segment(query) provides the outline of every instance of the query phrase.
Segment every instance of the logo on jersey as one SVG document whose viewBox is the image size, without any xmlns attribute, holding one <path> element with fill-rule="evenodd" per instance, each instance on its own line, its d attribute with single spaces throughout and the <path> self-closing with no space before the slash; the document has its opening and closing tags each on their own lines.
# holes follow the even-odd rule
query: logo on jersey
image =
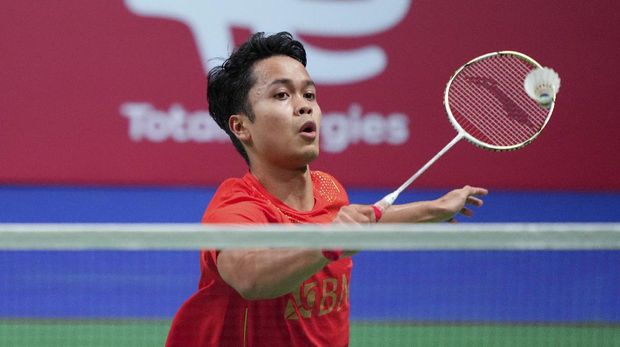
<svg viewBox="0 0 620 347">
<path fill-rule="evenodd" d="M 300 287 L 299 291 L 294 291 L 289 297 L 284 314 L 284 319 L 294 320 L 312 318 L 314 315 L 319 317 L 334 312 L 338 312 L 349 308 L 349 287 L 346 275 L 343 273 L 340 279 L 334 278 L 327 278 L 320 281 L 310 281 L 306 282 Z"/>
</svg>

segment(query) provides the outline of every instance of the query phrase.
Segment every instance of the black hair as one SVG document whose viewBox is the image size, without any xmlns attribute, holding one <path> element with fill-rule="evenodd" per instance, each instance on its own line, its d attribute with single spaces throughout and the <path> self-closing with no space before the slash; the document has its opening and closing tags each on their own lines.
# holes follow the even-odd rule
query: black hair
<svg viewBox="0 0 620 347">
<path fill-rule="evenodd" d="M 256 82 L 253 72 L 253 68 L 256 62 L 273 56 L 282 55 L 295 59 L 306 67 L 306 53 L 302 44 L 293 38 L 289 32 L 282 32 L 268 36 L 261 32 L 254 34 L 225 60 L 222 64 L 211 69 L 208 74 L 207 83 L 207 96 L 210 114 L 218 125 L 228 134 L 237 150 L 249 165 L 249 158 L 242 144 L 229 128 L 229 119 L 232 114 L 244 114 L 252 121 L 254 121 L 254 115 L 248 100 L 249 91 Z"/>
</svg>

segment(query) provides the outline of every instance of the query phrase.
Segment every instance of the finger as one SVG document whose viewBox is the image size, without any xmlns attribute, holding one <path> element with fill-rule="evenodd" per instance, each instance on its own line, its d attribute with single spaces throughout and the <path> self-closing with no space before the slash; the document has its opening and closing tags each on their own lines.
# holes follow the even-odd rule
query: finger
<svg viewBox="0 0 620 347">
<path fill-rule="evenodd" d="M 358 223 L 364 223 L 375 222 L 375 212 L 373 206 L 363 205 L 348 205 L 352 208 L 350 211 L 350 217 Z"/>
<path fill-rule="evenodd" d="M 469 196 L 466 201 L 467 204 L 477 206 L 475 207 L 479 207 L 483 205 L 484 204 L 483 200 L 473 196 Z"/>
<path fill-rule="evenodd" d="M 336 222 L 346 224 L 357 223 L 350 215 L 346 214 L 341 214 L 337 216 Z"/>
<path fill-rule="evenodd" d="M 339 212 L 336 217 L 335 222 L 339 223 L 350 224 L 356 224 L 357 222 L 356 216 L 360 215 L 359 214 L 358 211 L 350 206 L 344 206 Z"/>
<path fill-rule="evenodd" d="M 360 205 L 358 209 L 358 211 L 360 214 L 363 222 L 376 222 L 376 208 L 374 205 L 370 206 L 366 205 Z"/>
<path fill-rule="evenodd" d="M 473 211 L 465 207 L 461 209 L 459 213 L 464 216 L 469 217 L 473 216 Z"/>
<path fill-rule="evenodd" d="M 488 190 L 484 188 L 479 187 L 465 186 L 464 188 L 468 190 L 470 196 L 471 195 L 481 196 L 485 196 L 488 194 Z"/>
</svg>

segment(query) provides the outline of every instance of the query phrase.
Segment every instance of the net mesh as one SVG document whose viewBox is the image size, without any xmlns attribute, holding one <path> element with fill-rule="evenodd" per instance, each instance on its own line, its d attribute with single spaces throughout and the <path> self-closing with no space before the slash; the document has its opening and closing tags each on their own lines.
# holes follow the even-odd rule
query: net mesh
<svg viewBox="0 0 620 347">
<path fill-rule="evenodd" d="M 231 248 L 251 247 L 259 240 L 274 247 L 335 247 L 364 249 L 355 256 L 350 286 L 351 323 L 350 346 L 617 346 L 620 342 L 620 268 L 620 224 L 573 224 L 399 225 L 350 229 L 328 228 L 324 226 L 247 228 L 229 227 L 207 228 L 195 225 L 108 225 L 0 225 L 0 346 L 163 346 L 172 318 L 179 307 L 196 290 L 199 273 L 198 250 L 206 247 Z M 327 239 L 327 233 L 344 236 Z"/>
<path fill-rule="evenodd" d="M 476 61 L 463 69 L 456 75 L 451 84 L 447 96 L 450 109 L 455 120 L 463 129 L 467 133 L 476 139 L 491 146 L 507 148 L 529 142 L 545 125 L 550 110 L 541 106 L 526 94 L 523 85 L 526 76 L 535 66 L 517 56 L 506 54 L 500 54 Z"/>
</svg>

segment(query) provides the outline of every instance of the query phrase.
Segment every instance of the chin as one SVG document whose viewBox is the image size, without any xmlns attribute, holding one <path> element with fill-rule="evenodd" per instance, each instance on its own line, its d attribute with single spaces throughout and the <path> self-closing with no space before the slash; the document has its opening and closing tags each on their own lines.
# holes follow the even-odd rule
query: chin
<svg viewBox="0 0 620 347">
<path fill-rule="evenodd" d="M 320 151 L 318 146 L 316 146 L 312 151 L 308 151 L 307 156 L 309 160 L 309 162 L 314 160 L 315 159 L 319 156 Z"/>
<path fill-rule="evenodd" d="M 317 154 L 312 156 L 307 159 L 307 163 L 309 164 L 313 161 L 318 157 L 318 152 Z"/>
<path fill-rule="evenodd" d="M 291 162 L 297 162 L 297 165 L 294 166 L 298 167 L 305 166 L 309 164 L 317 158 L 319 154 L 319 150 L 317 148 L 316 150 L 309 151 L 311 150 L 305 151 L 298 156 L 297 156 L 296 160 L 292 160 Z"/>
</svg>

